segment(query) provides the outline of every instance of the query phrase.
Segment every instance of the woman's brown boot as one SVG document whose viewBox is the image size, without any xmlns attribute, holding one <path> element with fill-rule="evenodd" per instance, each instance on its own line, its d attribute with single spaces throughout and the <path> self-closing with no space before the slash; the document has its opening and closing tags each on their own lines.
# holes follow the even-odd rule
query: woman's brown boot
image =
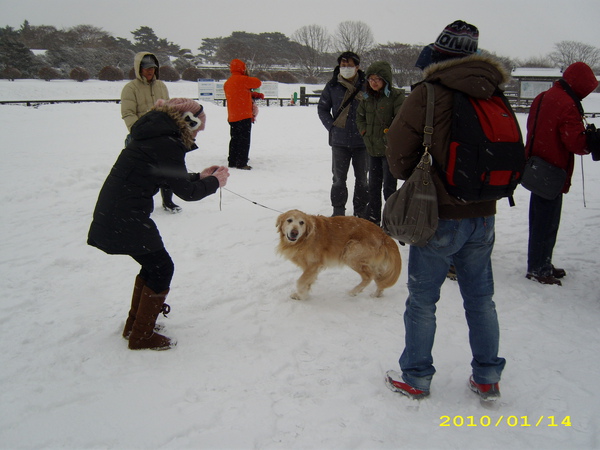
<svg viewBox="0 0 600 450">
<path fill-rule="evenodd" d="M 164 336 L 154 332 L 155 323 L 158 316 L 162 311 L 165 316 L 170 310 L 169 306 L 164 303 L 169 289 L 157 294 L 145 285 L 142 290 L 140 301 L 136 316 L 129 339 L 129 349 L 136 350 L 143 349 L 162 350 L 166 350 L 176 345 L 176 342 Z"/>
<path fill-rule="evenodd" d="M 123 336 L 125 339 L 129 339 L 136 317 L 137 312 L 139 305 L 142 291 L 145 284 L 145 280 L 144 280 L 138 275 L 135 280 L 133 293 L 132 296 L 131 307 L 125 325 L 123 332 Z"/>
</svg>

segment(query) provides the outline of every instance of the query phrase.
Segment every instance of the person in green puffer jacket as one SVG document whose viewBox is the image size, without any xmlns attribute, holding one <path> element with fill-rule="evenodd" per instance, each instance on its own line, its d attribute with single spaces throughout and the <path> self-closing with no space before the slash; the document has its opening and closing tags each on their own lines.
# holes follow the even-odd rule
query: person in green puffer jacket
<svg viewBox="0 0 600 450">
<path fill-rule="evenodd" d="M 396 191 L 397 179 L 390 173 L 388 163 L 385 155 L 386 145 L 386 135 L 387 131 L 404 100 L 405 94 L 404 90 L 392 87 L 392 70 L 390 64 L 385 61 L 377 61 L 370 65 L 365 73 L 368 83 L 366 90 L 367 96 L 360 104 L 357 111 L 356 121 L 358 129 L 362 136 L 368 152 L 369 194 L 369 200 L 366 218 L 380 226 L 382 205 L 381 194 L 383 188 L 383 196 L 385 200 Z"/>
</svg>

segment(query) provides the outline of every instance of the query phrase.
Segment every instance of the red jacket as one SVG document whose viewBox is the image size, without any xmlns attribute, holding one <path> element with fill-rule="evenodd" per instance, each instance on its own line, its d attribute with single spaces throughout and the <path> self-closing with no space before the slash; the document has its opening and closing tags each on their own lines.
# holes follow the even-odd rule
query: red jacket
<svg viewBox="0 0 600 450">
<path fill-rule="evenodd" d="M 555 82 L 551 89 L 537 96 L 531 106 L 527 122 L 527 150 L 528 154 L 539 156 L 545 160 L 567 171 L 568 175 L 561 193 L 567 193 L 571 185 L 571 178 L 573 171 L 575 154 L 583 155 L 589 153 L 586 142 L 585 128 L 580 111 L 576 103 L 559 80 Z M 598 86 L 598 82 L 592 70 L 585 63 L 577 62 L 568 67 L 563 74 L 563 78 L 578 99 L 582 100 Z M 534 133 L 534 125 L 536 130 L 532 149 L 531 138 Z"/>
<path fill-rule="evenodd" d="M 250 90 L 261 86 L 261 81 L 257 78 L 246 75 L 246 66 L 244 62 L 238 59 L 233 59 L 230 64 L 231 77 L 224 83 L 224 90 L 227 102 L 228 118 L 228 122 L 235 122 L 247 119 L 253 118 L 253 112 L 252 108 L 253 102 Z"/>
</svg>

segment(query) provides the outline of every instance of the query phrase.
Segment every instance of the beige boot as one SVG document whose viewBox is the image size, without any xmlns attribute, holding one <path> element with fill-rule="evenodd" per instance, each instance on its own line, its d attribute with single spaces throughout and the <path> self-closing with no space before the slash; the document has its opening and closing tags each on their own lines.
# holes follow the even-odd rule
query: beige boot
<svg viewBox="0 0 600 450">
<path fill-rule="evenodd" d="M 145 280 L 144 280 L 138 275 L 135 280 L 133 293 L 132 298 L 131 307 L 125 325 L 123 332 L 123 336 L 125 339 L 129 339 L 136 317 L 137 312 L 139 305 L 142 291 L 145 284 Z"/>
<path fill-rule="evenodd" d="M 158 316 L 161 312 L 166 316 L 170 309 L 168 305 L 164 304 L 169 289 L 157 294 L 145 285 L 142 290 L 140 301 L 136 316 L 129 339 L 129 349 L 136 350 L 143 349 L 162 350 L 166 350 L 176 345 L 175 342 L 164 336 L 154 332 L 155 323 Z"/>
</svg>

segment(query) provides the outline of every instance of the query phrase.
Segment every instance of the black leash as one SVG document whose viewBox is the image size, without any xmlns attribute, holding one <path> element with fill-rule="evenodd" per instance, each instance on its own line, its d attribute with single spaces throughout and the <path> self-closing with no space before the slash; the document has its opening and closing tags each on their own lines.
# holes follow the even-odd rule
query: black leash
<svg viewBox="0 0 600 450">
<path fill-rule="evenodd" d="M 222 191 L 225 190 L 247 201 L 256 205 L 272 211 L 277 212 L 281 214 L 283 212 L 266 206 L 255 201 L 249 199 L 226 188 L 222 187 L 221 189 L 220 187 L 220 198 L 219 203 L 220 211 L 222 211 Z"/>
</svg>

